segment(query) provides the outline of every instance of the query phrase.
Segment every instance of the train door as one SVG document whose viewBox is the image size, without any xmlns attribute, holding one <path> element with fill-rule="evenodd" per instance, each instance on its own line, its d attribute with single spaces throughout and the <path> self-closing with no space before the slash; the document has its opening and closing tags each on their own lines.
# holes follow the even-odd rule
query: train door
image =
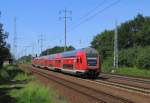
<svg viewBox="0 0 150 103">
<path fill-rule="evenodd" d="M 78 57 L 77 55 L 76 62 L 77 69 L 81 69 L 82 65 L 82 59 L 79 55 Z"/>
<path fill-rule="evenodd" d="M 84 52 L 78 52 L 76 59 L 76 68 L 79 70 L 86 70 L 87 69 L 86 56 Z"/>
<path fill-rule="evenodd" d="M 55 62 L 55 67 L 58 69 L 60 69 L 61 65 L 61 59 L 56 59 Z"/>
</svg>

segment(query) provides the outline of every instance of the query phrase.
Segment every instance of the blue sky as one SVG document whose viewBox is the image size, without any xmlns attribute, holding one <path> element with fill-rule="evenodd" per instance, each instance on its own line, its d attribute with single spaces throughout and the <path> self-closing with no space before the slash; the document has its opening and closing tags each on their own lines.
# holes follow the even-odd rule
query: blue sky
<svg viewBox="0 0 150 103">
<path fill-rule="evenodd" d="M 72 21 L 68 19 L 67 24 L 67 30 L 68 28 L 67 37 L 67 45 L 72 45 L 76 48 L 81 48 L 89 46 L 91 41 L 95 35 L 107 29 L 113 29 L 115 26 L 115 20 L 117 20 L 119 24 L 131 19 L 133 19 L 139 12 L 145 16 L 150 16 L 150 0 L 94 0 L 0 0 L 0 10 L 2 13 L 0 20 L 4 25 L 5 30 L 9 32 L 9 37 L 7 41 L 12 45 L 13 43 L 13 18 L 16 17 L 17 19 L 17 39 L 18 37 L 17 46 L 18 46 L 16 55 L 20 56 L 26 54 L 33 52 L 35 53 L 39 52 L 38 40 L 40 37 L 39 35 L 43 34 L 43 38 L 44 40 L 43 45 L 43 49 L 44 49 L 58 45 L 62 46 L 64 43 L 64 21 L 59 19 L 59 17 L 63 16 L 63 13 L 59 14 L 59 11 L 64 9 L 71 10 L 72 14 L 67 15 L 72 17 Z M 97 13 L 97 12 L 117 1 L 117 3 L 109 8 L 104 10 L 103 12 Z M 95 14 L 98 14 L 91 18 L 90 17 Z M 82 22 L 86 20 L 87 19 L 89 20 L 83 23 Z M 82 25 L 76 26 L 81 23 Z M 33 48 L 34 45 L 34 50 Z"/>
</svg>

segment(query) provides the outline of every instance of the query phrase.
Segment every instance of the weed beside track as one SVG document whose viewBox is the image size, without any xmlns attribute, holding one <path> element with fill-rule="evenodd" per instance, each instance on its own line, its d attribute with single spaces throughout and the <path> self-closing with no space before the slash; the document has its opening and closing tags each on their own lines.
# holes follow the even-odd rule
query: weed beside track
<svg viewBox="0 0 150 103">
<path fill-rule="evenodd" d="M 58 94 L 53 90 L 51 88 L 47 87 L 42 84 L 39 83 L 38 80 L 31 75 L 26 73 L 19 68 L 18 66 L 14 65 L 9 65 L 2 68 L 0 70 L 0 103 L 66 103 L 66 100 L 59 100 L 58 98 L 59 94 Z"/>
</svg>

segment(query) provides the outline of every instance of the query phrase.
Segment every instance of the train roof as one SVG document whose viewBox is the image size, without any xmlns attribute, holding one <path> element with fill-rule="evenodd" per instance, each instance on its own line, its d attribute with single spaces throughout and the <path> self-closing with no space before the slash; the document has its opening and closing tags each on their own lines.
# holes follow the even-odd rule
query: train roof
<svg viewBox="0 0 150 103">
<path fill-rule="evenodd" d="M 80 51 L 84 51 L 86 54 L 86 56 L 93 56 L 93 55 L 97 56 L 98 54 L 97 50 L 96 50 L 93 48 L 87 47 L 89 48 L 84 48 L 71 51 L 68 51 L 61 53 L 62 57 L 72 57 L 76 56 L 77 52 Z"/>
<path fill-rule="evenodd" d="M 97 56 L 98 54 L 97 50 L 93 49 L 95 48 L 87 47 L 89 48 L 84 48 L 70 51 L 68 51 L 60 53 L 43 56 L 35 58 L 38 59 L 53 59 L 63 57 L 72 57 L 76 56 L 77 52 L 82 51 L 84 51 L 86 54 L 86 56 Z"/>
<path fill-rule="evenodd" d="M 83 49 L 86 54 L 86 56 L 90 57 L 91 55 L 91 57 L 96 56 L 100 55 L 99 54 L 97 50 L 93 48 L 89 48 L 91 47 L 87 48 L 83 48 Z"/>
</svg>

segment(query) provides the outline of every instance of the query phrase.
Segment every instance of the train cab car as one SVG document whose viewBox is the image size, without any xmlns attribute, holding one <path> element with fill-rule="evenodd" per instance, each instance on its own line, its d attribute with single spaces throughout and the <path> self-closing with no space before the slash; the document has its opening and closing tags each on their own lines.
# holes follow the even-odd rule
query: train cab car
<svg viewBox="0 0 150 103">
<path fill-rule="evenodd" d="M 63 63 L 62 71 L 67 72 L 78 75 L 87 76 L 93 76 L 97 77 L 99 75 L 101 67 L 100 69 L 100 60 L 98 52 L 95 49 L 91 48 L 83 48 L 85 49 L 81 49 L 67 52 L 62 53 L 62 61 L 63 59 L 62 65 Z"/>
<path fill-rule="evenodd" d="M 83 50 L 85 53 L 86 57 L 87 69 L 87 73 L 86 71 L 87 74 L 93 76 L 91 75 L 98 76 L 101 71 L 101 67 L 100 56 L 99 54 L 95 49 L 91 48 L 84 48 Z"/>
</svg>

